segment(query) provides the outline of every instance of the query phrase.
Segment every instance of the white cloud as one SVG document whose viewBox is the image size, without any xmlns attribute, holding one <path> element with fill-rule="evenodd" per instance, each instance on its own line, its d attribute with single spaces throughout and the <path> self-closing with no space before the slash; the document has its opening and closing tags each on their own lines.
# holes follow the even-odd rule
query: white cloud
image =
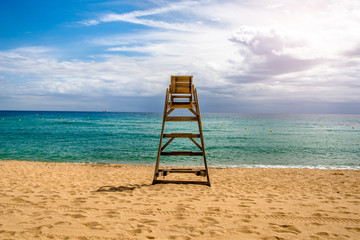
<svg viewBox="0 0 360 240">
<path fill-rule="evenodd" d="M 0 90 L 4 96 L 10 91 L 19 94 L 56 94 L 101 97 L 108 96 L 145 97 L 162 95 L 169 82 L 169 76 L 176 74 L 191 74 L 195 76 L 195 83 L 204 96 L 221 96 L 219 101 L 246 102 L 255 106 L 262 102 L 277 104 L 282 101 L 293 101 L 299 104 L 303 101 L 340 102 L 360 103 L 359 95 L 360 87 L 358 81 L 360 65 L 359 49 L 360 35 L 360 6 L 358 1 L 294 1 L 279 3 L 275 1 L 258 0 L 244 3 L 236 1 L 187 1 L 172 3 L 165 6 L 119 14 L 115 13 L 104 15 L 98 18 L 83 21 L 83 25 L 97 25 L 120 21 L 149 26 L 153 28 L 136 32 L 116 32 L 87 40 L 91 47 L 102 48 L 104 52 L 95 56 L 92 60 L 59 60 L 53 52 L 57 50 L 40 47 L 31 47 L 0 52 L 0 80 L 4 87 Z M 20 81 L 13 81 L 8 79 L 23 79 Z"/>
<path fill-rule="evenodd" d="M 84 20 L 79 23 L 86 25 L 87 26 L 89 26 L 96 25 L 100 23 L 100 21 L 96 20 Z"/>
<path fill-rule="evenodd" d="M 150 17 L 154 15 L 165 14 L 163 13 L 173 12 L 186 11 L 195 6 L 199 4 L 199 2 L 193 1 L 184 1 L 172 3 L 164 7 L 156 8 L 148 10 L 140 10 L 127 13 L 120 14 L 112 13 L 104 15 L 97 19 L 86 20 L 81 22 L 83 24 L 88 26 L 111 22 L 122 21 L 131 23 L 144 25 L 152 27 L 179 30 L 186 31 L 190 26 L 180 23 L 176 23 L 163 21 L 144 18 L 145 17 Z"/>
</svg>

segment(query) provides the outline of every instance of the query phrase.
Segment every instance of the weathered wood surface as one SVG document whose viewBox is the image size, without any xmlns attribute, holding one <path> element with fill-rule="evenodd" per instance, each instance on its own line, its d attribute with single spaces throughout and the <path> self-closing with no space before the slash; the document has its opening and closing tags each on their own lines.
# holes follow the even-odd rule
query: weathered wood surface
<svg viewBox="0 0 360 240">
<path fill-rule="evenodd" d="M 189 109 L 189 111 L 193 113 L 197 118 L 199 114 L 192 109 Z M 196 106 L 196 105 L 195 104 L 195 106 Z"/>
<path fill-rule="evenodd" d="M 165 120 L 168 121 L 196 121 L 198 120 L 197 117 L 184 117 L 176 116 L 172 116 L 170 117 L 166 117 Z"/>
<path fill-rule="evenodd" d="M 196 173 L 205 172 L 205 169 L 183 169 L 179 168 L 181 169 L 159 169 L 159 173 L 163 172 L 172 173 Z"/>
<path fill-rule="evenodd" d="M 199 152 L 185 151 L 173 151 L 169 152 L 161 152 L 161 155 L 166 156 L 171 156 L 169 155 L 176 156 L 202 156 L 203 154 L 203 152 Z"/>
<path fill-rule="evenodd" d="M 172 98 L 191 98 L 191 95 L 172 95 Z"/>
<path fill-rule="evenodd" d="M 201 144 L 199 144 L 191 137 L 188 138 L 202 151 L 204 149 L 199 145 Z"/>
<path fill-rule="evenodd" d="M 171 108 L 176 109 L 193 109 L 194 107 L 192 103 L 190 102 L 172 102 L 170 106 Z"/>
<path fill-rule="evenodd" d="M 166 89 L 166 93 L 165 100 L 163 116 L 162 128 L 160 137 L 158 151 L 156 165 L 155 163 L 154 179 L 154 181 L 157 177 L 160 161 L 160 155 L 162 150 L 161 145 L 162 147 L 162 141 L 163 137 L 162 137 L 164 133 L 165 124 L 165 120 L 166 116 L 168 103 L 169 99 L 169 91 L 170 90 Z"/>
<path fill-rule="evenodd" d="M 206 157 L 205 148 L 203 135 L 202 124 L 200 110 L 198 99 L 197 91 L 195 88 L 194 93 L 194 99 L 197 104 L 196 105 L 196 111 L 198 114 L 198 124 L 200 136 L 201 143 L 203 156 L 205 168 L 207 173 L 206 178 L 207 176 L 207 180 L 209 183 L 209 187 L 210 185 L 210 178 L 209 178 L 207 162 Z"/>
<path fill-rule="evenodd" d="M 170 134 L 163 134 L 163 137 L 166 138 L 200 138 L 200 134 L 186 133 L 172 133 Z"/>
<path fill-rule="evenodd" d="M 171 76 L 170 93 L 173 94 L 192 94 L 192 90 L 193 86 L 192 81 L 192 76 Z"/>
<path fill-rule="evenodd" d="M 211 186 L 210 183 L 211 182 L 203 181 L 189 181 L 173 180 L 155 180 L 154 179 L 153 184 L 193 184 L 202 185 Z"/>
<path fill-rule="evenodd" d="M 174 111 L 176 109 L 170 109 L 170 110 L 166 112 L 164 117 L 167 117 L 170 113 Z"/>
<path fill-rule="evenodd" d="M 162 152 L 175 138 L 176 137 L 171 137 L 170 141 L 169 139 L 168 141 L 161 149 Z"/>
</svg>

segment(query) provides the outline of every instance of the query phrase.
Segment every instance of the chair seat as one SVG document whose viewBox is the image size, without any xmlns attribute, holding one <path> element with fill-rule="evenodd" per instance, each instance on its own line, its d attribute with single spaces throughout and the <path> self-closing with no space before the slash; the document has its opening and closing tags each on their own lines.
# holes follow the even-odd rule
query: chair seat
<svg viewBox="0 0 360 240">
<path fill-rule="evenodd" d="M 192 109 L 194 108 L 194 104 L 191 102 L 170 102 L 170 108 L 179 109 Z"/>
</svg>

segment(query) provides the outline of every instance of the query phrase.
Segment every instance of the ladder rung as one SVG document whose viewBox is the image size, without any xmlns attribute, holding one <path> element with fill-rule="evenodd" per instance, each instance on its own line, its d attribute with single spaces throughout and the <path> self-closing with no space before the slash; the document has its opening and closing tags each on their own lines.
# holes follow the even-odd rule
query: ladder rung
<svg viewBox="0 0 360 240">
<path fill-rule="evenodd" d="M 174 168 L 176 169 L 159 169 L 158 172 L 162 172 L 175 173 L 195 173 L 205 171 L 207 170 L 197 169 L 178 169 Z"/>
<path fill-rule="evenodd" d="M 161 155 L 165 155 L 170 156 L 170 155 L 183 156 L 203 156 L 203 152 L 199 152 L 185 151 L 172 151 L 170 152 L 161 152 Z"/>
<path fill-rule="evenodd" d="M 209 181 L 193 181 L 177 180 L 159 180 L 155 179 L 154 181 L 153 179 L 153 184 L 159 184 L 157 183 L 164 184 L 199 184 L 204 185 L 211 186 Z"/>
<path fill-rule="evenodd" d="M 184 133 L 173 133 L 169 134 L 164 134 L 163 137 L 166 138 L 173 138 L 171 137 L 178 138 L 200 138 L 200 134 Z"/>
<path fill-rule="evenodd" d="M 174 101 L 170 103 L 173 105 L 186 105 L 184 104 L 188 105 L 192 103 L 190 102 L 182 102 L 178 101 L 180 102 L 174 102 Z"/>
<path fill-rule="evenodd" d="M 193 173 L 197 176 L 200 176 L 205 177 L 208 175 L 206 169 L 201 169 L 183 168 L 173 168 L 169 169 L 159 169 L 155 176 L 159 177 L 162 174 L 164 177 L 170 174 L 171 173 Z"/>
<path fill-rule="evenodd" d="M 185 117 L 173 116 L 171 117 L 166 117 L 165 121 L 196 121 L 198 120 L 197 117 Z"/>
<path fill-rule="evenodd" d="M 194 108 L 194 105 L 190 103 L 182 102 L 172 102 L 170 107 L 172 108 L 179 109 L 190 109 Z"/>
<path fill-rule="evenodd" d="M 189 96 L 181 95 L 173 95 L 170 97 L 175 98 L 191 98 L 191 94 L 190 96 L 188 95 Z"/>
</svg>

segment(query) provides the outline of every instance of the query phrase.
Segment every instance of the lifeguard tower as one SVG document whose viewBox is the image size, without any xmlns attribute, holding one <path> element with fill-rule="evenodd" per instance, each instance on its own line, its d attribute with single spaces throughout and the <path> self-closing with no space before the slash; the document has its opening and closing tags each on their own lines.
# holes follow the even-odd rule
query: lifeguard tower
<svg viewBox="0 0 360 240">
<path fill-rule="evenodd" d="M 186 183 L 201 184 L 210 186 L 210 182 L 206 158 L 201 119 L 197 92 L 193 84 L 193 76 L 171 76 L 171 83 L 166 91 L 165 103 L 163 117 L 162 127 L 158 151 L 153 182 L 153 184 L 162 183 Z M 161 156 L 203 156 L 204 166 L 203 168 L 160 168 L 160 160 Z M 184 121 L 197 122 L 199 133 L 170 133 L 164 134 L 165 126 L 165 122 L 175 122 L 173 121 L 184 122 Z M 176 138 L 187 138 L 193 142 L 200 151 L 165 151 L 166 147 Z M 171 180 L 157 179 L 162 176 L 164 178 L 171 173 L 192 173 L 207 179 L 203 181 Z M 192 116 L 169 116 L 176 109 L 188 109 Z M 169 138 L 169 140 L 162 146 L 163 138 Z M 194 139 L 200 139 L 200 143 L 197 141 Z"/>
</svg>

